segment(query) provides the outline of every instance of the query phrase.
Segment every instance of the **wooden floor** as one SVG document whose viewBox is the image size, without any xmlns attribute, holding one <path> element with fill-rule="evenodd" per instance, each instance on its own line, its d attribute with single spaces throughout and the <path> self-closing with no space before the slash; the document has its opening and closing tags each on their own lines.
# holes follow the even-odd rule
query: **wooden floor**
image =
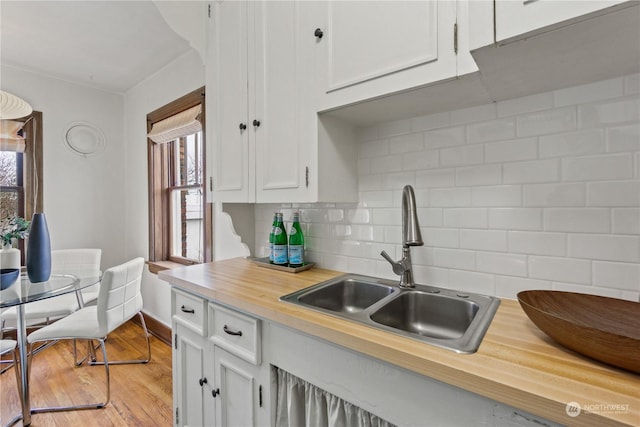
<svg viewBox="0 0 640 427">
<path fill-rule="evenodd" d="M 110 366 L 111 390 L 111 402 L 103 409 L 37 414 L 32 415 L 32 427 L 45 426 L 172 426 L 172 390 L 171 347 L 151 336 L 152 360 L 147 364 Z M 37 354 L 33 361 L 30 378 L 32 407 L 75 404 L 103 401 L 105 397 L 105 372 L 103 366 L 90 366 L 74 367 L 71 341 L 62 341 Z M 145 345 L 140 326 L 129 322 L 109 335 L 107 342 L 107 356 L 112 360 L 144 357 Z M 14 370 L 10 369 L 0 376 L 0 425 L 4 425 L 21 411 Z M 88 347 L 83 343 L 77 348 L 83 351 Z M 17 426 L 23 425 L 18 421 Z"/>
</svg>

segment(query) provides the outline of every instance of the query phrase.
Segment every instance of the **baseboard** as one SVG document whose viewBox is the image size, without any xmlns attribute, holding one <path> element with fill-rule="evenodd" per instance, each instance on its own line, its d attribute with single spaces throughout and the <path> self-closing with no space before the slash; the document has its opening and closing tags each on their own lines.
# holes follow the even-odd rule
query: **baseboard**
<svg viewBox="0 0 640 427">
<path fill-rule="evenodd" d="M 170 346 L 172 345 L 172 333 L 171 328 L 167 326 L 163 323 L 145 313 L 143 313 L 144 320 L 146 325 L 149 332 L 161 341 L 165 343 Z M 140 324 L 139 316 L 135 316 L 132 321 L 138 324 Z"/>
</svg>

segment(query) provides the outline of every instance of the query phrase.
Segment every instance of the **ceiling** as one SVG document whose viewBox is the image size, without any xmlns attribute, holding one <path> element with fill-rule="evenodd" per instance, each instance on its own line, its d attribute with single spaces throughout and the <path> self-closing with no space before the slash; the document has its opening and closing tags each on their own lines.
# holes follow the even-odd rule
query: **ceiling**
<svg viewBox="0 0 640 427">
<path fill-rule="evenodd" d="M 165 21 L 153 1 L 20 1 L 0 0 L 0 58 L 2 65 L 7 65 L 76 83 L 84 84 L 110 92 L 123 93 L 191 49 L 189 43 L 174 32 Z"/>
</svg>

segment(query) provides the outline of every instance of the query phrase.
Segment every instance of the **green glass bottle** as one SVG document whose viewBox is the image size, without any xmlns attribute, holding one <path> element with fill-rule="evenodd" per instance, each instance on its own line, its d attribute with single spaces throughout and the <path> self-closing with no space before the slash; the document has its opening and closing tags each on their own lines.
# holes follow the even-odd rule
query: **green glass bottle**
<svg viewBox="0 0 640 427">
<path fill-rule="evenodd" d="M 277 265 L 288 265 L 288 253 L 287 246 L 288 241 L 283 221 L 283 213 L 277 213 L 276 225 L 274 228 L 273 257 L 273 263 Z"/>
<path fill-rule="evenodd" d="M 274 254 L 273 250 L 274 246 L 274 232 L 277 222 L 277 212 L 274 212 L 273 220 L 269 236 L 269 263 L 273 263 Z"/>
<path fill-rule="evenodd" d="M 289 265 L 292 267 L 299 267 L 304 265 L 304 237 L 299 220 L 299 212 L 295 212 L 293 215 L 293 221 L 289 236 L 289 250 L 288 254 L 289 260 Z"/>
</svg>

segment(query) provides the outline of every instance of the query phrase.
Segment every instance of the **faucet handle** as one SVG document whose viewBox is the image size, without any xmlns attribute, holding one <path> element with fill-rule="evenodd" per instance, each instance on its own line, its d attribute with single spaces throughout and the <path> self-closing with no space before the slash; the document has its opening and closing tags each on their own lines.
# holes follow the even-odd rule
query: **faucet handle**
<svg viewBox="0 0 640 427">
<path fill-rule="evenodd" d="M 394 273 L 398 275 L 401 275 L 405 273 L 406 269 L 402 264 L 403 263 L 394 261 L 387 253 L 383 250 L 380 254 L 383 258 L 389 262 L 392 266 Z"/>
</svg>

